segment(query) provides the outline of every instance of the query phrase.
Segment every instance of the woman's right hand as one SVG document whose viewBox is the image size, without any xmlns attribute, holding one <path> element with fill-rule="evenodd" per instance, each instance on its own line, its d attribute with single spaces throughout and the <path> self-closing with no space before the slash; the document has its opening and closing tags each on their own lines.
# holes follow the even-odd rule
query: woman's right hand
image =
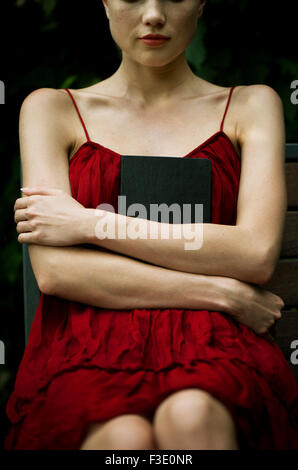
<svg viewBox="0 0 298 470">
<path fill-rule="evenodd" d="M 220 282 L 225 292 L 226 306 L 225 311 L 238 321 L 254 330 L 256 334 L 261 335 L 268 333 L 268 330 L 274 325 L 276 321 L 282 318 L 281 310 L 285 305 L 283 301 L 280 297 L 258 285 L 244 282 L 236 279 L 225 277 L 221 277 Z"/>
</svg>

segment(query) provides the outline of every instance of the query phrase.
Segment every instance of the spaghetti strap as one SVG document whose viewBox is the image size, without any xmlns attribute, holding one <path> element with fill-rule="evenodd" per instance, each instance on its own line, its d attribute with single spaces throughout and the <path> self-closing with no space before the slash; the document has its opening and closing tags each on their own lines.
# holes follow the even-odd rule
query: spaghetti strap
<svg viewBox="0 0 298 470">
<path fill-rule="evenodd" d="M 233 90 L 234 90 L 235 86 L 232 86 L 230 90 L 228 99 L 224 113 L 221 124 L 220 129 L 221 133 L 223 130 L 224 121 L 229 105 Z"/>
<path fill-rule="evenodd" d="M 67 91 L 75 107 L 81 122 L 84 129 L 87 140 L 89 143 L 90 139 L 87 130 L 80 113 L 76 103 L 72 94 L 69 89 L 65 88 L 62 88 Z"/>
</svg>

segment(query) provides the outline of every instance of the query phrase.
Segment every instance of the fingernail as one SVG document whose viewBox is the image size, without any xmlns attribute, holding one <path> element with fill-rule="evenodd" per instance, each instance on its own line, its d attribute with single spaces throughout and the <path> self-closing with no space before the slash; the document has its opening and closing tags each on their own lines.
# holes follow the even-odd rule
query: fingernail
<svg viewBox="0 0 298 470">
<path fill-rule="evenodd" d="M 23 190 L 28 190 L 30 188 L 26 187 L 24 187 L 19 189 Z"/>
</svg>

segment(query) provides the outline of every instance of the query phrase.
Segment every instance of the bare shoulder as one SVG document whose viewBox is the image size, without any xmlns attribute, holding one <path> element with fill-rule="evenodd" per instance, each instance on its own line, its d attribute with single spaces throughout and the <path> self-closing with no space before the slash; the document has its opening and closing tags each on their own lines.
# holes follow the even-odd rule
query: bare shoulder
<svg viewBox="0 0 298 470">
<path fill-rule="evenodd" d="M 72 127 L 72 118 L 73 106 L 69 97 L 68 96 L 66 91 L 53 89 L 54 88 L 39 88 L 28 94 L 23 101 L 20 110 L 20 133 L 22 133 L 22 129 L 31 125 L 36 128 L 36 126 L 49 127 L 54 127 L 58 140 L 60 136 L 68 150 L 74 145 L 71 131 Z"/>
<path fill-rule="evenodd" d="M 20 111 L 21 116 L 26 114 L 26 118 L 30 118 L 30 116 L 37 115 L 48 123 L 54 121 L 60 123 L 64 132 L 68 128 L 67 124 L 71 115 L 70 113 L 72 104 L 66 92 L 50 88 L 41 88 L 33 91 L 28 95 L 25 98 L 22 103 Z"/>
<path fill-rule="evenodd" d="M 239 86 L 236 93 L 235 106 L 237 114 L 237 118 L 238 140 L 243 142 L 247 134 L 254 129 L 261 126 L 267 122 L 268 122 L 268 118 L 275 120 L 276 124 L 282 126 L 284 117 L 283 112 L 283 105 L 281 97 L 274 88 L 264 84 L 254 84 L 256 85 Z"/>
<path fill-rule="evenodd" d="M 259 106 L 260 108 L 266 105 L 272 106 L 273 105 L 280 105 L 282 101 L 278 93 L 271 87 L 267 85 L 263 84 L 257 84 L 253 85 L 249 85 L 236 87 L 239 88 L 237 95 L 237 100 L 241 106 L 246 105 L 244 106 L 252 107 Z"/>
<path fill-rule="evenodd" d="M 51 88 L 40 88 L 35 90 L 34 90 L 26 96 L 22 103 L 21 111 L 29 109 L 37 111 L 39 110 L 44 112 L 45 114 L 51 116 L 51 113 L 54 113 L 54 117 L 61 120 L 66 117 L 60 113 L 67 112 L 69 108 L 69 99 L 66 93 L 62 90 L 58 90 Z"/>
<path fill-rule="evenodd" d="M 59 102 L 59 99 L 61 95 L 58 90 L 51 88 L 40 88 L 35 90 L 34 90 L 27 95 L 23 101 L 22 106 L 37 106 L 40 104 L 45 105 L 43 104 L 49 103 L 47 104 L 52 105 Z"/>
<path fill-rule="evenodd" d="M 248 115 L 253 114 L 261 112 L 261 114 L 267 114 L 275 110 L 277 111 L 283 106 L 281 98 L 277 92 L 271 87 L 267 85 L 263 84 L 255 84 L 257 85 L 240 86 L 237 95 L 237 105 L 242 111 L 242 113 L 238 115 L 243 119 Z"/>
</svg>

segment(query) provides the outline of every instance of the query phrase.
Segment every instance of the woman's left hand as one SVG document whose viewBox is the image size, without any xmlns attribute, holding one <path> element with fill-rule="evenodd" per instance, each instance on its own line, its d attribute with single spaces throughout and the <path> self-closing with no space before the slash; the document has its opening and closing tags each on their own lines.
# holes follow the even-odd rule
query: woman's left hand
<svg viewBox="0 0 298 470">
<path fill-rule="evenodd" d="M 86 213 L 87 209 L 66 192 L 58 189 L 34 187 L 35 188 L 23 188 L 23 197 L 17 199 L 14 207 L 15 215 L 14 219 L 17 224 L 18 242 L 24 243 L 53 246 L 69 246 L 84 243 L 83 222 L 86 217 Z"/>
</svg>

